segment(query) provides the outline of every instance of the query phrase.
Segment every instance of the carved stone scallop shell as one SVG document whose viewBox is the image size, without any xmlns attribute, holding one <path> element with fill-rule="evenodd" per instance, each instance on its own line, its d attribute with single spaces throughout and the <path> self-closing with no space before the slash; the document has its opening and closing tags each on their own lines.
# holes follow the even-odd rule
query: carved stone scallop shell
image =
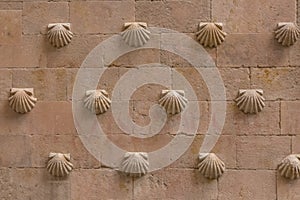
<svg viewBox="0 0 300 200">
<path fill-rule="evenodd" d="M 71 42 L 73 35 L 73 34 L 70 30 L 70 23 L 54 23 L 48 25 L 48 31 L 47 36 L 49 41 L 54 47 L 59 48 L 60 48 L 67 45 Z"/>
<path fill-rule="evenodd" d="M 108 93 L 104 90 L 89 90 L 87 91 L 86 92 L 86 97 L 84 101 L 84 106 L 94 113 L 97 114 L 101 114 L 105 112 L 109 109 L 111 104 L 111 100 L 108 97 Z"/>
<path fill-rule="evenodd" d="M 140 177 L 144 175 L 148 172 L 149 167 L 148 154 L 143 152 L 127 152 L 124 156 L 123 160 L 121 164 L 120 170 L 130 176 L 135 177 Z"/>
<path fill-rule="evenodd" d="M 277 29 L 275 31 L 275 37 L 278 41 L 278 42 L 284 46 L 290 46 L 292 45 L 299 39 L 300 35 L 300 29 L 296 24 L 291 22 L 286 22 L 288 23 L 278 23 Z"/>
<path fill-rule="evenodd" d="M 140 47 L 147 43 L 147 42 L 150 38 L 150 32 L 151 31 L 147 30 L 147 24 L 142 22 L 130 22 L 124 24 L 125 29 L 121 34 L 121 35 L 123 39 L 129 46 L 134 47 Z"/>
<path fill-rule="evenodd" d="M 221 23 L 200 23 L 199 26 L 199 30 L 200 31 L 196 32 L 197 41 L 198 39 L 199 43 L 206 47 L 210 47 L 211 48 L 216 47 L 222 43 L 225 39 L 226 34 L 227 35 L 222 29 L 223 24 Z"/>
<path fill-rule="evenodd" d="M 199 155 L 200 162 L 198 165 L 199 172 L 205 177 L 211 179 L 215 179 L 219 177 L 224 173 L 225 169 L 225 164 L 213 153 L 202 153 L 200 154 Z"/>
<path fill-rule="evenodd" d="M 30 112 L 34 107 L 37 101 L 37 98 L 35 98 L 33 92 L 33 88 L 12 88 L 10 92 L 9 103 L 10 107 L 16 112 L 24 114 L 22 113 L 25 113 Z"/>
<path fill-rule="evenodd" d="M 297 179 L 300 177 L 300 154 L 291 154 L 282 160 L 281 162 L 278 166 L 278 170 L 280 174 L 280 175 L 284 177 L 292 180 Z"/>
<path fill-rule="evenodd" d="M 73 164 L 70 161 L 70 154 L 54 153 L 50 153 L 49 156 L 49 160 L 47 165 L 47 169 L 50 174 L 57 177 L 63 177 L 67 175 L 71 172 L 73 168 Z"/>
<path fill-rule="evenodd" d="M 183 90 L 163 90 L 161 99 L 159 100 L 159 104 L 163 107 L 164 107 L 167 113 L 170 114 L 176 114 L 182 112 L 185 108 L 188 102 L 184 95 L 185 95 Z"/>
<path fill-rule="evenodd" d="M 245 113 L 255 114 L 261 111 L 265 106 L 263 94 L 263 90 L 259 89 L 250 89 L 246 90 L 240 89 L 239 92 L 238 96 L 235 100 L 237 105 L 239 108 L 239 109 Z"/>
</svg>

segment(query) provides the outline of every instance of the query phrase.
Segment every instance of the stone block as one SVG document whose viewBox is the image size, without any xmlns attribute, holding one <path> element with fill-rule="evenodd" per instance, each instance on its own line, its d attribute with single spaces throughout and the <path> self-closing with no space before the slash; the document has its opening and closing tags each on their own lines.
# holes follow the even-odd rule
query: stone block
<svg viewBox="0 0 300 200">
<path fill-rule="evenodd" d="M 23 88 L 25 87 L 34 88 L 35 97 L 40 101 L 51 101 L 55 100 L 62 101 L 67 99 L 67 74 L 65 69 L 33 69 L 31 70 L 13 70 L 13 87 L 18 87 Z"/>
<path fill-rule="evenodd" d="M 31 164 L 31 158 L 30 153 L 31 155 L 32 151 L 30 144 L 30 139 L 28 136 L 22 135 L 0 135 L 0 139 L 1 143 L 0 148 L 0 166 L 3 167 L 29 167 Z"/>
<path fill-rule="evenodd" d="M 129 200 L 133 198 L 132 195 L 133 186 L 132 179 L 121 175 L 116 171 L 108 169 L 88 169 L 84 170 L 75 170 L 72 172 L 71 179 L 72 182 L 71 187 L 71 195 L 72 193 L 71 199 L 92 200 L 98 200 L 99 198 L 104 199 L 120 199 Z"/>
<path fill-rule="evenodd" d="M 298 101 L 282 101 L 281 104 L 281 132 L 282 134 L 293 135 L 299 135 L 300 133 L 300 109 L 299 111 L 300 106 L 300 102 Z"/>
<path fill-rule="evenodd" d="M 254 0 L 252 1 L 242 0 L 238 1 L 232 0 L 217 0 L 212 2 L 212 20 L 217 22 L 221 22 L 225 24 L 224 30 L 231 34 L 232 33 L 259 33 L 272 32 L 276 26 L 278 22 L 293 22 L 295 19 L 296 5 L 294 1 L 287 1 L 283 3 L 281 0 L 267 1 Z"/>
<path fill-rule="evenodd" d="M 236 168 L 236 154 L 237 150 L 236 143 L 236 136 L 222 135 L 221 135 L 218 140 L 211 152 L 214 153 L 225 163 L 226 169 L 229 169 Z"/>
<path fill-rule="evenodd" d="M 274 171 L 268 170 L 228 170 L 220 177 L 218 186 L 219 190 L 219 199 L 226 200 L 251 200 L 255 199 L 266 200 L 276 200 L 276 176 Z"/>
<path fill-rule="evenodd" d="M 82 168 L 99 168 L 101 163 L 97 160 L 86 150 L 79 137 L 71 135 L 36 135 L 31 138 L 32 148 L 35 150 L 31 153 L 32 167 L 45 167 L 48 160 L 48 156 L 50 152 L 59 153 L 71 153 L 71 161 L 75 169 Z"/>
<path fill-rule="evenodd" d="M 12 87 L 12 75 L 11 71 L 7 70 L 0 70 L 0 100 L 8 100 L 9 94 L 9 92 Z"/>
<path fill-rule="evenodd" d="M 138 1 L 136 4 L 136 21 L 142 21 L 147 22 L 149 26 L 153 26 L 158 27 L 167 28 L 182 32 L 193 32 L 197 31 L 198 25 L 200 21 L 206 21 L 210 19 L 210 2 L 207 0 L 193 0 L 191 1 Z"/>
<path fill-rule="evenodd" d="M 46 65 L 47 57 L 46 59 L 46 54 L 44 50 L 45 48 L 44 46 L 46 41 L 44 41 L 44 37 L 40 35 L 25 35 L 27 36 L 23 36 L 21 40 L 17 44 L 13 45 L 1 45 L 0 48 L 0 67 L 3 68 L 16 68 L 14 67 L 22 68 L 26 67 L 27 68 L 45 67 Z"/>
<path fill-rule="evenodd" d="M 205 199 L 216 200 L 218 195 L 217 180 L 209 180 L 203 177 L 197 170 L 189 169 L 165 169 L 159 171 L 148 174 L 141 178 L 134 180 L 134 199 L 140 200 L 141 199 L 189 199 L 193 200 L 200 199 Z"/>
<path fill-rule="evenodd" d="M 69 9 L 68 2 L 41 2 L 29 1 L 23 3 L 23 33 L 26 34 L 40 34 L 38 33 L 46 34 L 47 32 L 47 27 L 49 23 L 68 23 L 69 21 Z"/>
<path fill-rule="evenodd" d="M 47 43 L 46 49 L 47 53 L 47 67 L 52 68 L 79 68 L 85 59 L 94 47 L 95 47 L 104 40 L 108 38 L 110 36 L 104 35 L 74 35 L 70 44 L 62 48 L 58 49 L 52 46 L 51 45 L 48 41 L 44 42 Z"/>
<path fill-rule="evenodd" d="M 297 136 L 292 136 L 292 153 L 299 154 L 300 152 L 300 144 L 299 146 L 300 142 L 300 138 L 297 134 Z"/>
<path fill-rule="evenodd" d="M 15 0 L 15 2 L 0 2 L 0 10 L 21 10 L 23 9 L 23 5 L 22 2 Z M 20 28 L 22 28 L 21 26 Z"/>
<path fill-rule="evenodd" d="M 167 134 L 160 134 L 147 138 L 139 138 L 132 136 L 134 135 L 129 135 L 122 133 L 124 134 L 112 134 L 108 135 L 108 139 L 113 143 L 119 147 L 127 151 L 132 152 L 149 152 L 157 150 L 165 146 L 172 140 L 174 136 Z"/>
<path fill-rule="evenodd" d="M 275 135 L 280 135 L 280 107 L 279 102 L 265 102 L 266 105 L 262 111 L 257 114 L 246 114 L 239 110 L 235 102 L 228 102 L 227 105 L 225 124 L 224 125 L 222 134 L 239 135 L 268 135 L 266 136 Z"/>
<path fill-rule="evenodd" d="M 2 24 L 0 27 L 0 45 L 17 45 L 21 42 L 22 38 L 21 39 L 22 33 L 22 13 L 21 11 L 13 10 L 1 10 L 0 13 L 0 23 Z M 1 5 L 0 3 L 0 7 L 1 9 Z"/>
<path fill-rule="evenodd" d="M 237 139 L 237 167 L 240 169 L 276 169 L 278 164 L 285 157 L 290 154 L 291 150 L 291 138 L 287 136 L 271 136 L 267 137 L 261 136 L 239 136 Z"/>
<path fill-rule="evenodd" d="M 28 135 L 57 135 L 55 134 L 64 135 L 76 135 L 76 130 L 74 125 L 70 102 L 37 102 L 36 106 L 30 113 L 24 114 L 19 114 L 13 111 L 9 106 L 8 101 L 0 101 L 0 109 L 3 114 L 0 117 L 0 126 L 3 127 L 0 132 L 0 135 L 10 134 L 19 135 L 25 134 Z"/>
<path fill-rule="evenodd" d="M 300 99 L 300 85 L 298 84 L 300 80 L 300 68 L 298 67 L 294 68 L 292 67 L 286 67 L 282 68 L 253 68 L 251 72 L 251 77 L 252 88 L 260 88 L 264 90 L 264 97 L 268 100 L 293 100 Z"/>
<path fill-rule="evenodd" d="M 299 50 L 300 46 L 300 42 L 299 41 L 297 42 L 292 46 L 288 47 L 290 52 L 289 53 L 289 57 L 290 65 L 293 66 L 299 67 L 300 59 Z M 300 9 L 299 7 L 298 11 L 299 10 L 298 12 L 300 13 Z M 300 14 L 299 15 L 298 13 L 299 19 L 300 19 Z M 300 3 L 298 3 L 298 7 L 300 4 Z M 300 21 L 299 22 L 298 24 L 300 24 Z"/>
<path fill-rule="evenodd" d="M 284 66 L 289 64 L 289 49 L 283 47 L 275 40 L 274 35 L 270 33 L 271 34 L 233 34 L 227 35 L 226 40 L 218 48 L 217 59 L 217 63 L 218 67 L 236 67 L 259 66 Z"/>
<path fill-rule="evenodd" d="M 241 68 L 219 68 L 219 71 L 223 80 L 224 85 L 226 89 L 226 100 L 234 100 L 237 96 L 238 90 L 241 89 L 246 89 L 250 88 L 250 73 L 249 69 Z"/>
<path fill-rule="evenodd" d="M 75 1 L 70 3 L 70 19 L 73 26 L 73 30 L 75 34 L 82 33 L 118 33 L 122 31 L 124 23 L 134 21 L 134 14 L 135 6 L 134 2 L 128 1 L 89 1 L 87 2 Z"/>
</svg>

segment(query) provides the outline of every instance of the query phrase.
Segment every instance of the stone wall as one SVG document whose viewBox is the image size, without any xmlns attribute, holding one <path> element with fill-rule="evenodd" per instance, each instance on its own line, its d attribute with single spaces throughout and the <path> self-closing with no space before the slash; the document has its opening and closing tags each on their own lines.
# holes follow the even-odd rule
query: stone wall
<svg viewBox="0 0 300 200">
<path fill-rule="evenodd" d="M 278 163 L 286 156 L 292 153 L 300 153 L 300 41 L 290 47 L 283 47 L 274 38 L 274 30 L 278 22 L 299 22 L 296 0 L 169 0 L 126 0 L 122 1 L 80 0 L 37 1 L 25 0 L 0 0 L 0 159 L 0 199 L 27 200 L 51 200 L 148 199 L 167 199 L 272 200 L 300 200 L 300 180 L 290 181 L 282 178 L 276 170 Z M 222 22 L 227 33 L 225 42 L 216 48 L 206 49 L 215 61 L 225 84 L 227 96 L 227 108 L 226 121 L 222 134 L 213 150 L 226 164 L 226 172 L 217 180 L 208 180 L 197 172 L 198 153 L 210 120 L 210 101 L 209 94 L 202 77 L 183 58 L 167 52 L 156 50 L 139 50 L 120 57 L 106 71 L 99 82 L 99 87 L 105 89 L 111 94 L 113 87 L 123 74 L 138 64 L 154 62 L 159 62 L 169 65 L 187 78 L 196 92 L 201 110 L 201 122 L 195 140 L 187 152 L 171 165 L 161 170 L 150 173 L 141 178 L 130 178 L 102 165 L 85 149 L 75 129 L 72 113 L 72 90 L 77 71 L 85 58 L 94 47 L 107 38 L 122 31 L 123 23 L 132 21 L 148 22 L 148 26 L 169 28 L 184 33 L 193 38 L 200 22 L 211 21 Z M 136 139 L 124 134 L 113 121 L 111 111 L 97 117 L 109 139 L 119 146 L 129 151 L 152 151 L 163 146 L 172 140 L 180 116 L 171 117 L 161 133 L 149 139 Z M 136 91 L 130 101 L 130 113 L 136 123 L 142 125 L 149 123 L 149 107 L 157 102 L 162 86 L 154 85 L 146 85 Z M 263 88 L 266 106 L 262 112 L 256 115 L 244 115 L 236 106 L 234 100 L 240 88 Z M 35 108 L 28 114 L 17 114 L 8 105 L 9 89 L 18 88 L 33 88 L 38 101 Z M 67 179 L 52 178 L 45 169 L 49 152 L 70 153 L 74 169 Z M 70 22 L 74 37 L 69 45 L 60 49 L 53 48 L 46 39 L 47 25 L 56 22 Z"/>
</svg>

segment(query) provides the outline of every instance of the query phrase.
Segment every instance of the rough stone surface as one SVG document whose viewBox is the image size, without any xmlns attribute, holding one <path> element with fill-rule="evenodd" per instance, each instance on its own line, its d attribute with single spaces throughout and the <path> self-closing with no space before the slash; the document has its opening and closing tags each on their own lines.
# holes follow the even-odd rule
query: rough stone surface
<svg viewBox="0 0 300 200">
<path fill-rule="evenodd" d="M 224 30 L 231 34 L 232 33 L 269 33 L 273 31 L 276 26 L 277 22 L 293 22 L 295 19 L 296 6 L 295 1 L 287 1 L 283 4 L 281 0 L 267 1 L 254 0 L 252 1 L 242 0 L 238 1 L 232 0 L 213 0 L 212 3 L 212 15 L 213 21 L 225 23 Z"/>
<path fill-rule="evenodd" d="M 266 105 L 262 111 L 257 114 L 246 114 L 239 110 L 235 102 L 230 102 L 227 104 L 226 119 L 222 134 L 239 135 L 280 135 L 280 106 L 279 102 L 266 102 Z M 269 119 L 266 121 L 263 119 Z"/>
<path fill-rule="evenodd" d="M 136 20 L 141 21 L 148 22 L 149 26 L 162 27 L 176 30 L 182 32 L 193 32 L 197 31 L 198 25 L 199 22 L 209 20 L 210 16 L 209 8 L 210 4 L 209 0 L 194 0 L 190 1 L 152 1 L 154 2 L 146 1 L 138 1 L 136 4 Z"/>
<path fill-rule="evenodd" d="M 92 200 L 121 199 L 135 200 L 139 199 L 238 200 L 300 200 L 299 180 L 291 181 L 282 178 L 277 171 L 277 164 L 289 154 L 300 154 L 299 104 L 300 100 L 300 41 L 289 47 L 281 46 L 274 37 L 274 31 L 278 22 L 300 22 L 300 0 L 175 0 L 37 0 L 0 0 L 0 196 L 0 200 Z M 165 168 L 147 174 L 140 178 L 129 178 L 94 158 L 81 140 L 75 127 L 72 109 L 72 97 L 74 84 L 80 67 L 91 51 L 98 45 L 110 37 L 123 31 L 125 22 L 146 22 L 149 27 L 161 27 L 181 32 L 196 41 L 196 33 L 200 22 L 223 22 L 223 29 L 227 34 L 223 43 L 215 48 L 203 48 L 207 53 L 215 63 L 225 87 L 226 98 L 212 102 L 209 88 L 205 80 L 217 77 L 206 77 L 198 72 L 190 63 L 181 56 L 159 49 L 134 49 L 109 63 L 103 58 L 108 68 L 99 79 L 97 88 L 106 90 L 110 99 L 118 81 L 130 71 L 139 72 L 139 65 L 153 63 L 161 63 L 171 68 L 159 67 L 153 69 L 166 73 L 170 80 L 162 76 L 164 85 L 148 84 L 137 86 L 130 99 L 124 100 L 120 96 L 127 92 L 127 87 L 118 93 L 115 100 L 119 100 L 123 104 L 129 104 L 129 118 L 138 125 L 145 126 L 150 123 L 150 107 L 158 103 L 163 89 L 177 89 L 184 90 L 189 102 L 198 103 L 200 110 L 199 126 L 192 144 L 179 158 Z M 111 142 L 126 151 L 152 152 L 164 147 L 172 141 L 178 131 L 181 115 L 169 115 L 164 126 L 156 136 L 143 139 L 134 137 L 129 134 L 136 131 L 133 127 L 128 135 L 117 124 L 110 109 L 105 113 L 97 116 L 98 124 Z M 216 126 L 221 122 L 216 118 L 224 111 L 218 110 L 215 116 L 211 114 L 213 104 L 223 100 L 227 106 L 225 123 L 220 136 L 212 150 L 226 165 L 226 172 L 218 180 L 207 180 L 197 170 L 199 150 L 203 144 L 209 125 Z M 238 109 L 235 102 L 239 89 L 262 89 L 266 100 L 264 109 L 256 114 L 245 114 Z M 33 88 L 38 101 L 32 111 L 26 114 L 18 114 L 10 108 L 8 99 L 10 88 Z M 74 169 L 67 178 L 60 179 L 54 178 L 45 170 L 49 152 L 71 153 L 71 161 L 74 165 Z M 54 48 L 47 39 L 47 24 L 61 22 L 70 23 L 74 35 L 70 44 L 60 49 Z M 105 52 L 118 51 L 120 46 L 128 47 L 122 40 L 120 44 L 111 43 Z M 194 111 L 183 127 L 188 128 L 196 122 Z M 192 91 L 185 88 L 184 77 L 194 90 L 197 98 L 191 98 Z M 174 41 L 174 49 L 186 42 L 179 39 Z M 96 61 L 89 63 L 90 70 L 95 70 Z M 149 74 L 145 73 L 136 78 L 149 78 Z M 208 71 L 210 66 L 201 66 L 202 71 Z M 175 146 L 173 151 L 181 151 L 181 146 Z M 149 37 L 159 39 L 160 35 L 153 34 Z M 160 116 L 156 116 L 151 120 L 160 120 Z M 92 79 L 88 75 L 85 80 Z M 110 156 L 114 157 L 113 150 Z"/>
<path fill-rule="evenodd" d="M 30 138 L 29 136 L 21 135 L 2 135 L 0 136 L 1 140 L 0 151 L 1 156 L 0 159 L 0 163 L 1 167 L 14 167 L 12 168 L 21 167 L 30 167 L 31 163 L 31 160 L 30 155 L 32 151 L 31 152 Z"/>
<path fill-rule="evenodd" d="M 67 74 L 65 69 L 36 69 L 32 70 L 13 70 L 13 87 L 27 88 L 33 87 L 34 89 L 35 95 L 38 100 L 45 101 L 57 100 L 60 101 L 66 100 L 67 92 L 67 82 L 66 78 L 65 78 Z"/>
<path fill-rule="evenodd" d="M 104 199 L 121 199 L 128 200 L 132 199 L 132 194 L 133 186 L 132 179 L 124 176 L 115 171 L 106 169 L 94 169 L 96 170 L 89 169 L 84 170 L 74 170 L 71 176 L 72 185 L 71 186 L 71 199 L 81 199 L 98 200 L 99 198 Z M 114 188 L 116 192 L 111 192 L 112 188 Z"/>
<path fill-rule="evenodd" d="M 122 31 L 123 24 L 130 21 L 134 21 L 134 2 L 128 1 L 90 1 L 86 2 L 82 1 L 75 1 L 70 3 L 70 20 L 73 25 L 73 29 L 74 33 L 118 33 Z"/>
<path fill-rule="evenodd" d="M 297 101 L 285 101 L 281 102 L 281 126 L 282 134 L 293 135 L 300 135 L 300 103 Z"/>
<path fill-rule="evenodd" d="M 293 100 L 300 99 L 300 83 L 299 85 L 300 79 L 300 67 L 292 68 L 286 67 L 284 68 L 278 68 L 274 69 L 268 68 L 254 68 L 251 73 L 251 77 L 253 77 L 251 82 L 253 88 L 262 88 L 264 91 L 264 97 L 268 100 L 276 100 L 280 99 L 285 100 Z"/>
<path fill-rule="evenodd" d="M 237 138 L 237 167 L 240 169 L 276 169 L 278 164 L 285 156 L 290 154 L 291 138 L 287 136 L 280 137 L 276 136 L 271 136 L 267 137 L 263 136 L 251 136 L 247 137 L 245 136 L 241 136 Z"/>
<path fill-rule="evenodd" d="M 231 34 L 227 36 L 224 42 L 219 46 L 218 50 L 217 65 L 221 67 L 233 67 L 256 66 L 284 66 L 289 64 L 289 48 L 284 48 L 274 39 L 274 35 L 270 33 L 262 34 L 256 34 L 250 33 L 248 34 Z"/>
<path fill-rule="evenodd" d="M 37 2 L 31 1 L 33 2 L 24 2 L 23 9 L 23 32 L 26 34 L 33 34 L 44 33 L 44 35 L 47 31 L 47 27 L 49 23 L 68 23 L 69 21 L 69 7 L 67 2 Z"/>
<path fill-rule="evenodd" d="M 4 45 L 17 45 L 21 42 L 22 30 L 21 26 L 22 24 L 22 13 L 21 11 L 11 10 L 13 11 L 5 10 L 1 10 L 0 13 L 0 19 L 1 19 L 0 23 L 2 24 L 0 28 L 0 42 L 1 46 Z"/>
<path fill-rule="evenodd" d="M 166 169 L 159 172 L 152 173 L 145 176 L 139 179 L 134 179 L 134 199 L 206 199 L 217 200 L 217 180 L 209 180 L 205 178 L 196 170 L 170 169 Z"/>
<path fill-rule="evenodd" d="M 220 177 L 219 184 L 219 199 L 226 200 L 250 200 L 254 199 L 267 200 L 276 199 L 276 179 L 275 172 L 270 170 L 228 170 Z"/>
<path fill-rule="evenodd" d="M 40 35 L 37 36 L 29 35 L 24 36 L 24 34 L 21 40 L 18 44 L 12 45 L 0 45 L 0 67 L 3 68 L 24 68 L 24 67 L 28 68 L 45 67 L 47 57 L 44 51 L 44 37 Z"/>
</svg>

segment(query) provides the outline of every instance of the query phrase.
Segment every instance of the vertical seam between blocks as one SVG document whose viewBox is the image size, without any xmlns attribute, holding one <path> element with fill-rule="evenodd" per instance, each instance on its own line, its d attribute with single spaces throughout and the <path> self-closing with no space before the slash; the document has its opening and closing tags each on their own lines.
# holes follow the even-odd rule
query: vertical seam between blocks
<svg viewBox="0 0 300 200">
<path fill-rule="evenodd" d="M 210 21 L 214 20 L 212 18 L 212 0 L 210 0 Z"/>
<path fill-rule="evenodd" d="M 282 136 L 282 119 L 281 114 L 282 110 L 281 112 L 282 108 L 282 102 L 280 99 L 279 104 L 279 123 L 280 133 Z"/>
<path fill-rule="evenodd" d="M 295 4 L 296 2 L 296 22 L 299 26 L 300 21 L 299 20 L 300 16 L 298 15 L 300 14 L 299 11 L 299 0 L 296 0 Z"/>
</svg>

